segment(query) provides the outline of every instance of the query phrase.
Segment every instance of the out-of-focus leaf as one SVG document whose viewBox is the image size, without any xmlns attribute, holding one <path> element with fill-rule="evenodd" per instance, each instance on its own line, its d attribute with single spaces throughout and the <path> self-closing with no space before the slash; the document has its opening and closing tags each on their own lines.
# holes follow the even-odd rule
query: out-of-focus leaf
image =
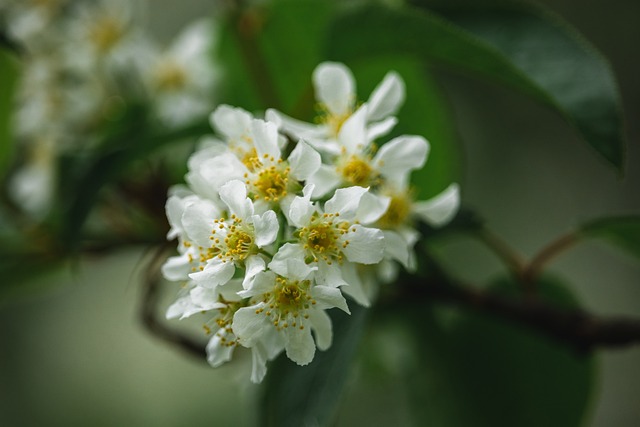
<svg viewBox="0 0 640 427">
<path fill-rule="evenodd" d="M 310 365 L 299 367 L 282 355 L 270 365 L 264 387 L 260 418 L 269 426 L 286 427 L 313 426 L 325 426 L 330 425 L 336 413 L 351 366 L 366 323 L 368 309 L 361 307 L 356 304 L 351 304 L 351 316 L 335 309 L 330 311 L 333 325 L 334 336 L 332 345 L 326 352 L 318 351 Z"/>
<path fill-rule="evenodd" d="M 11 130 L 11 115 L 14 104 L 14 95 L 17 81 L 19 68 L 16 59 L 8 52 L 0 48 L 0 178 L 4 175 L 5 171 L 11 160 L 12 156 L 14 141 Z"/>
<path fill-rule="evenodd" d="M 553 108 L 578 130 L 587 142 L 602 156 L 619 170 L 623 168 L 624 140 L 622 132 L 621 106 L 615 82 L 608 64 L 595 50 L 575 35 L 575 31 L 557 18 L 551 18 L 537 9 L 517 6 L 495 12 L 485 12 L 478 14 L 450 14 L 458 26 L 422 9 L 393 9 L 375 5 L 366 5 L 334 21 L 327 46 L 331 58 L 339 60 L 365 59 L 388 53 L 409 53 L 423 59 L 478 73 L 493 80 L 518 89 Z"/>
<path fill-rule="evenodd" d="M 181 142 L 187 139 L 194 139 L 211 131 L 207 120 L 199 121 L 181 128 L 161 133 L 156 133 L 151 130 L 144 118 L 144 113 L 134 109 L 131 113 L 124 118 L 121 129 L 109 137 L 111 143 L 107 142 L 103 145 L 103 149 L 91 157 L 78 159 L 77 165 L 72 163 L 69 167 L 72 171 L 68 173 L 66 181 L 74 187 L 64 189 L 67 198 L 63 200 L 63 214 L 64 222 L 61 232 L 63 240 L 69 248 L 73 248 L 78 241 L 83 224 L 97 199 L 100 191 L 107 183 L 116 179 L 136 161 L 147 159 L 151 155 L 160 148 L 171 143 Z"/>
<path fill-rule="evenodd" d="M 584 236 L 594 238 L 600 238 L 610 242 L 636 256 L 640 258 L 640 216 L 625 216 L 623 217 L 607 218 L 591 222 L 585 225 L 581 228 L 581 232 Z"/>
<path fill-rule="evenodd" d="M 316 0 L 276 0 L 267 7 L 258 7 L 246 10 L 235 22 L 229 22 L 223 33 L 221 47 L 221 56 L 225 61 L 226 71 L 223 101 L 252 111 L 274 108 L 290 113 L 297 107 L 312 111 L 313 105 L 311 86 L 311 73 L 321 59 L 320 52 L 333 6 L 331 2 Z"/>
<path fill-rule="evenodd" d="M 323 0 L 276 0 L 267 14 L 263 32 L 259 42 L 270 72 L 273 84 L 278 94 L 281 105 L 276 107 L 291 113 L 302 101 L 305 105 L 299 107 L 313 107 L 313 101 L 311 89 L 311 75 L 314 69 L 322 59 L 321 53 L 333 7 L 333 3 Z"/>
<path fill-rule="evenodd" d="M 428 307 L 406 313 L 407 324 L 413 331 L 420 345 L 421 362 L 408 378 L 412 396 L 416 396 L 414 408 L 419 425 L 431 425 L 492 427 L 498 425 L 521 426 L 554 426 L 563 427 L 580 426 L 584 421 L 590 396 L 594 385 L 595 361 L 592 356 L 578 355 L 569 348 L 540 335 L 527 328 L 512 324 L 499 318 L 472 312 L 463 312 L 448 321 L 439 320 Z M 544 298 L 562 306 L 575 306 L 575 301 L 568 289 L 556 281 L 544 279 L 537 285 Z M 494 284 L 491 289 L 504 295 L 520 296 L 518 286 L 506 279 Z"/>
<path fill-rule="evenodd" d="M 448 105 L 426 67 L 421 62 L 407 56 L 391 55 L 382 55 L 375 58 L 348 63 L 352 68 L 356 78 L 361 99 L 366 99 L 387 72 L 393 70 L 399 73 L 406 85 L 406 100 L 398 115 L 399 121 L 394 131 L 394 135 L 404 134 L 421 135 L 428 140 L 431 148 L 425 167 L 413 173 L 412 180 L 416 187 L 418 199 L 425 199 L 435 195 L 453 182 L 460 181 L 460 156 L 455 129 Z M 385 143 L 389 138 L 385 137 L 378 142 Z"/>
</svg>

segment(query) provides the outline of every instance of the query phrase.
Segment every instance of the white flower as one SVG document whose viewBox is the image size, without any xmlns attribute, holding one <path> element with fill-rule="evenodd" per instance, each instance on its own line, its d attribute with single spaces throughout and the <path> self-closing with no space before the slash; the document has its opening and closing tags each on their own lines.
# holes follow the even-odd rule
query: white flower
<svg viewBox="0 0 640 427">
<path fill-rule="evenodd" d="M 336 190 L 335 195 L 324 204 L 324 209 L 320 209 L 317 202 L 313 204 L 310 199 L 314 185 L 307 185 L 303 191 L 303 197 L 296 197 L 290 207 L 288 215 L 289 221 L 296 229 L 294 235 L 300 243 L 293 244 L 292 249 L 302 254 L 303 259 L 317 266 L 318 270 L 315 276 L 317 283 L 334 287 L 345 286 L 343 290 L 361 304 L 368 305 L 368 301 L 358 280 L 346 280 L 357 276 L 355 263 L 362 264 L 376 264 L 383 258 L 384 248 L 383 234 L 380 230 L 363 226 L 375 222 L 385 211 L 389 201 L 371 194 L 363 187 L 352 187 Z"/>
<path fill-rule="evenodd" d="M 227 218 L 217 217 L 210 204 L 203 202 L 195 202 L 186 207 L 181 221 L 190 240 L 199 247 L 204 264 L 200 266 L 200 271 L 188 275 L 200 286 L 212 288 L 225 284 L 232 278 L 237 268 L 245 269 L 244 283 L 248 282 L 260 271 L 264 270 L 265 262 L 263 252 L 266 247 L 275 241 L 279 227 L 276 215 L 271 209 L 260 215 L 255 215 L 253 203 L 247 196 L 246 187 L 242 182 L 235 180 L 227 183 L 220 188 L 220 198 L 227 208 Z"/>
<path fill-rule="evenodd" d="M 323 111 L 321 124 L 317 125 L 308 124 L 288 117 L 274 110 L 267 110 L 267 118 L 280 124 L 283 129 L 297 137 L 305 139 L 316 149 L 335 153 L 335 145 L 331 141 L 337 139 L 343 126 L 352 115 L 357 111 L 355 81 L 351 72 L 343 63 L 323 62 L 315 69 L 313 75 L 313 82 L 317 98 Z M 398 120 L 393 116 L 404 101 L 405 95 L 405 84 L 396 72 L 389 72 L 374 90 L 367 103 L 369 107 L 365 114 L 366 131 L 368 140 L 372 140 L 389 132 Z"/>
<path fill-rule="evenodd" d="M 211 20 L 200 20 L 189 25 L 176 39 L 166 52 L 152 54 L 153 58 L 149 61 L 151 66 L 146 69 L 144 75 L 146 84 L 152 96 L 152 100 L 159 116 L 166 124 L 172 126 L 188 122 L 210 110 L 212 105 L 213 87 L 217 77 L 217 72 L 212 61 L 211 51 L 213 44 L 214 29 Z"/>
<path fill-rule="evenodd" d="M 148 43 L 135 23 L 138 1 L 122 0 L 98 0 L 94 2 L 78 4 L 73 13 L 72 19 L 68 22 L 69 38 L 65 47 L 69 65 L 83 73 L 99 72 L 118 73 L 124 70 L 128 72 L 140 70 L 142 66 L 141 62 L 147 60 L 149 48 Z"/>
<path fill-rule="evenodd" d="M 372 142 L 367 135 L 365 120 L 367 116 L 368 107 L 365 103 L 358 111 L 349 118 L 340 131 L 337 141 L 340 150 L 340 154 L 334 158 L 332 164 L 325 164 L 321 166 L 317 173 L 310 177 L 308 182 L 315 185 L 313 197 L 321 197 L 337 187 L 344 186 L 378 186 L 386 182 L 393 182 L 400 186 L 404 185 L 411 171 L 420 168 L 424 165 L 430 147 L 427 142 L 422 136 L 400 136 L 386 143 L 379 149 Z"/>
<path fill-rule="evenodd" d="M 269 270 L 258 274 L 249 290 L 238 293 L 243 296 L 252 298 L 253 304 L 237 311 L 233 321 L 233 330 L 242 345 L 251 347 L 270 331 L 276 330 L 282 335 L 287 356 L 299 365 L 305 365 L 311 362 L 314 356 L 316 345 L 323 351 L 331 345 L 332 335 L 331 322 L 324 310 L 337 307 L 348 313 L 346 302 L 338 289 L 333 287 L 313 284 L 313 273 L 315 268 L 307 265 L 301 253 L 286 243 L 269 264 Z M 315 343 L 312 335 L 312 330 L 315 334 Z"/>
<path fill-rule="evenodd" d="M 383 231 L 385 238 L 385 257 L 399 261 L 404 266 L 409 269 L 415 268 L 415 261 L 412 249 L 419 237 L 419 233 L 414 227 L 416 220 L 421 220 L 436 228 L 444 225 L 451 220 L 458 210 L 460 201 L 458 184 L 452 184 L 435 197 L 425 201 L 414 201 L 405 179 L 400 187 L 388 186 L 380 190 L 382 194 L 390 198 L 390 202 L 388 208 L 384 215 L 374 224 Z"/>
<path fill-rule="evenodd" d="M 239 144 L 234 149 L 226 146 L 222 143 L 210 142 L 204 153 L 199 155 L 189 163 L 192 168 L 187 177 L 196 190 L 201 189 L 210 197 L 214 197 L 217 190 L 224 183 L 230 180 L 238 179 L 245 182 L 249 195 L 256 204 L 256 210 L 261 211 L 276 205 L 288 206 L 296 193 L 301 187 L 300 182 L 304 181 L 317 171 L 321 163 L 320 155 L 303 141 L 298 143 L 287 159 L 283 159 L 279 142 L 280 138 L 275 124 L 256 119 L 250 119 L 247 134 L 243 133 L 244 137 L 235 137 L 234 141 L 244 141 L 242 148 L 242 157 L 238 157 Z"/>
</svg>

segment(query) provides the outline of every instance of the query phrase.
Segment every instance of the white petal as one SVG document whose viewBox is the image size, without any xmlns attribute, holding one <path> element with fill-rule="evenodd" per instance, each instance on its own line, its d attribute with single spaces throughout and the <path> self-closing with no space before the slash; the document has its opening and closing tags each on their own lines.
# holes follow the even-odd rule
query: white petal
<svg viewBox="0 0 640 427">
<path fill-rule="evenodd" d="M 419 136 L 400 136 L 383 145 L 378 152 L 373 160 L 375 167 L 385 176 L 394 179 L 400 175 L 405 176 L 409 171 L 420 168 L 424 166 L 429 149 L 429 144 L 425 139 Z"/>
<path fill-rule="evenodd" d="M 189 277 L 193 280 L 200 286 L 212 288 L 225 284 L 232 278 L 235 272 L 235 267 L 233 262 L 225 262 L 215 258 L 208 263 L 203 271 L 201 271 L 189 274 Z"/>
<path fill-rule="evenodd" d="M 178 298 L 167 310 L 166 315 L 166 319 L 172 319 L 180 317 L 182 318 L 187 317 L 185 314 L 192 310 L 194 306 L 189 295 Z"/>
<path fill-rule="evenodd" d="M 458 210 L 460 201 L 459 188 L 458 184 L 452 184 L 437 196 L 429 200 L 414 203 L 413 210 L 414 214 L 431 225 L 434 226 L 440 226 L 445 224 L 451 220 Z"/>
<path fill-rule="evenodd" d="M 298 227 L 302 227 L 308 224 L 312 215 L 316 209 L 310 200 L 311 194 L 314 190 L 314 186 L 311 184 L 305 186 L 302 197 L 298 196 L 295 197 L 291 204 L 288 217 L 294 226 Z"/>
<path fill-rule="evenodd" d="M 348 285 L 340 288 L 342 292 L 352 298 L 359 304 L 365 307 L 370 307 L 370 301 L 361 279 L 361 275 L 354 263 L 343 263 L 343 276 Z"/>
<path fill-rule="evenodd" d="M 387 210 L 391 200 L 388 196 L 381 196 L 368 192 L 363 194 L 358 208 L 356 214 L 355 219 L 365 225 L 373 223 L 382 217 Z"/>
<path fill-rule="evenodd" d="M 167 200 L 165 207 L 165 210 L 169 224 L 170 224 L 171 228 L 167 235 L 167 240 L 172 240 L 180 235 L 182 232 L 181 218 L 184 211 L 184 203 L 182 197 L 174 196 L 170 196 Z"/>
<path fill-rule="evenodd" d="M 189 171 L 185 178 L 197 194 L 200 194 L 214 200 L 218 199 L 218 193 L 222 185 L 234 179 L 238 180 L 242 179 L 247 170 L 246 167 L 234 154 L 228 152 L 202 162 L 197 169 Z"/>
<path fill-rule="evenodd" d="M 252 118 L 251 114 L 240 108 L 235 108 L 228 105 L 221 105 L 210 115 L 210 120 L 212 127 L 229 138 L 235 139 L 241 137 L 249 129 Z"/>
<path fill-rule="evenodd" d="M 288 161 L 290 165 L 291 169 L 290 175 L 299 181 L 305 181 L 309 177 L 317 172 L 321 164 L 321 158 L 319 153 L 312 148 L 304 141 L 300 140 L 289 156 Z"/>
<path fill-rule="evenodd" d="M 355 81 L 351 72 L 343 63 L 323 62 L 313 71 L 313 81 L 317 98 L 333 115 L 342 116 L 350 113 L 352 107 L 355 102 Z"/>
<path fill-rule="evenodd" d="M 166 262 L 162 265 L 161 271 L 163 275 L 167 280 L 174 281 L 187 280 L 188 275 L 191 271 L 191 266 L 189 256 L 186 252 L 185 254 L 168 258 Z"/>
<path fill-rule="evenodd" d="M 221 343 L 221 337 L 216 333 L 209 341 L 206 347 L 207 356 L 207 360 L 209 364 L 213 367 L 218 367 L 227 362 L 231 359 L 234 347 Z"/>
<path fill-rule="evenodd" d="M 370 141 L 367 140 L 366 122 L 367 108 L 367 104 L 363 104 L 346 120 L 340 129 L 337 139 L 340 144 L 344 147 L 349 154 L 359 153 L 363 151 Z"/>
<path fill-rule="evenodd" d="M 409 268 L 410 255 L 411 249 L 407 241 L 399 234 L 393 231 L 388 230 L 384 230 L 385 252 L 385 257 L 397 260 L 406 268 Z"/>
<path fill-rule="evenodd" d="M 280 159 L 280 150 L 278 146 L 278 131 L 277 126 L 273 123 L 257 119 L 256 119 L 251 122 L 251 127 L 254 137 L 254 143 L 258 156 L 262 159 L 265 155 L 269 157 L 273 157 L 275 160 Z"/>
<path fill-rule="evenodd" d="M 372 124 L 367 127 L 367 131 L 366 135 L 367 141 L 372 141 L 389 133 L 397 123 L 398 121 L 396 117 L 390 117 L 382 121 Z"/>
<path fill-rule="evenodd" d="M 309 364 L 313 359 L 315 352 L 315 344 L 311 335 L 311 331 L 308 327 L 302 330 L 296 327 L 290 327 L 286 329 L 287 341 L 285 345 L 286 353 L 288 358 L 301 366 Z"/>
<path fill-rule="evenodd" d="M 337 188 L 341 181 L 341 179 L 335 168 L 331 166 L 322 164 L 316 172 L 316 173 L 307 178 L 307 183 L 314 185 L 314 190 L 312 195 L 314 199 L 320 198 Z"/>
<path fill-rule="evenodd" d="M 322 286 L 337 287 L 348 285 L 348 284 L 343 278 L 341 269 L 337 263 L 327 264 L 325 261 L 321 260 L 317 263 L 318 268 L 317 272 L 315 276 L 317 284 Z"/>
<path fill-rule="evenodd" d="M 350 230 L 355 230 L 344 235 L 341 239 L 342 241 L 349 240 L 343 251 L 349 261 L 364 264 L 373 264 L 377 263 L 382 259 L 384 251 L 384 240 L 383 233 L 379 229 L 364 227 L 358 224 L 350 226 Z"/>
<path fill-rule="evenodd" d="M 317 300 L 319 309 L 338 308 L 346 313 L 350 314 L 347 303 L 340 290 L 336 287 L 317 285 L 312 288 L 313 297 Z"/>
<path fill-rule="evenodd" d="M 387 73 L 382 82 L 375 88 L 370 97 L 368 103 L 370 106 L 368 113 L 368 121 L 375 121 L 383 119 L 388 116 L 395 114 L 404 101 L 405 97 L 405 84 L 401 77 L 394 71 Z"/>
<path fill-rule="evenodd" d="M 277 236 L 279 228 L 278 218 L 273 210 L 268 210 L 260 216 L 256 215 L 252 216 L 255 233 L 256 245 L 261 248 L 274 242 Z"/>
<path fill-rule="evenodd" d="M 245 262 L 245 270 L 246 268 L 245 276 L 243 282 L 243 288 L 248 289 L 253 278 L 259 273 L 265 270 L 265 262 L 262 257 L 257 255 L 253 255 L 248 257 Z"/>
<path fill-rule="evenodd" d="M 274 123 L 281 129 L 292 134 L 298 138 L 326 138 L 328 130 L 326 126 L 322 125 L 316 125 L 304 122 L 287 116 L 273 109 L 267 109 L 265 116 L 266 120 Z"/>
<path fill-rule="evenodd" d="M 315 333 L 315 339 L 317 347 L 321 350 L 327 350 L 331 346 L 332 340 L 332 325 L 329 317 L 323 310 L 312 310 L 309 314 L 309 320 L 312 328 Z"/>
<path fill-rule="evenodd" d="M 262 303 L 257 305 L 241 308 L 236 312 L 233 319 L 232 328 L 234 333 L 238 338 L 241 344 L 246 347 L 250 347 L 258 340 L 259 340 L 264 330 L 274 326 L 268 322 L 267 318 L 263 313 L 257 314 L 255 311 L 262 307 Z"/>
<path fill-rule="evenodd" d="M 266 361 L 267 363 L 267 358 L 264 350 L 260 346 L 252 347 L 252 366 L 251 381 L 256 384 L 260 383 L 264 378 L 267 372 Z"/>
<path fill-rule="evenodd" d="M 270 292 L 274 286 L 276 277 L 273 271 L 266 270 L 268 271 L 262 271 L 257 273 L 252 281 L 245 283 L 244 281 L 243 284 L 244 290 L 238 291 L 238 295 L 243 298 L 249 298 L 253 296 L 260 295 Z"/>
<path fill-rule="evenodd" d="M 210 247 L 211 243 L 210 237 L 214 228 L 214 220 L 219 219 L 221 214 L 218 208 L 211 202 L 203 199 L 199 199 L 186 207 L 182 217 L 182 221 L 184 229 L 189 239 L 196 244 L 205 248 Z"/>
<path fill-rule="evenodd" d="M 273 257 L 272 261 L 269 264 L 269 269 L 281 276 L 296 280 L 305 280 L 317 267 L 311 267 L 304 262 L 305 254 L 301 245 L 297 244 L 285 243 Z"/>
<path fill-rule="evenodd" d="M 207 311 L 226 307 L 224 303 L 220 303 L 218 300 L 218 292 L 215 290 L 198 286 L 196 286 L 191 290 L 189 294 L 194 305 L 198 306 L 200 309 L 200 311 Z"/>
<path fill-rule="evenodd" d="M 325 203 L 324 208 L 325 212 L 330 213 L 339 213 L 342 218 L 349 219 L 354 218 L 357 212 L 362 197 L 369 189 L 357 186 L 352 187 L 342 188 L 335 191 L 334 196 Z"/>
<path fill-rule="evenodd" d="M 221 187 L 220 188 L 220 197 L 229 208 L 230 212 L 242 219 L 246 219 L 253 215 L 253 205 L 250 199 L 247 198 L 247 191 L 246 186 L 242 181 L 236 180 L 228 182 Z"/>
</svg>

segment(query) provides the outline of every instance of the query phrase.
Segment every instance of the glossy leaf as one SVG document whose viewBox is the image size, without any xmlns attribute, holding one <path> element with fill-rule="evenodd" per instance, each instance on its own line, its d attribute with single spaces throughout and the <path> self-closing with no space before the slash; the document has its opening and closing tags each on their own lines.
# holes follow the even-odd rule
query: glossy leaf
<svg viewBox="0 0 640 427">
<path fill-rule="evenodd" d="M 532 8 L 519 8 L 476 14 L 451 14 L 457 25 L 422 9 L 393 9 L 371 4 L 349 13 L 335 22 L 330 32 L 332 36 L 327 44 L 331 59 L 342 60 L 364 59 L 387 53 L 406 53 L 427 60 L 474 72 L 498 82 L 515 88 L 555 109 L 580 132 L 583 137 L 598 153 L 619 170 L 623 168 L 624 140 L 622 133 L 621 106 L 615 82 L 607 62 L 580 38 L 567 25 Z"/>
<path fill-rule="evenodd" d="M 588 408 L 589 399 L 594 387 L 595 361 L 592 356 L 577 354 L 570 348 L 538 334 L 529 329 L 492 316 L 468 311 L 459 313 L 455 318 L 444 321 L 427 308 L 413 313 L 407 319 L 420 345 L 421 362 L 408 379 L 412 396 L 421 396 L 414 401 L 415 412 L 420 424 L 455 426 L 493 426 L 500 425 L 577 427 L 583 425 Z M 546 299 L 562 306 L 574 306 L 575 302 L 566 286 L 547 279 L 539 282 L 539 289 Z M 517 285 L 504 279 L 492 287 L 493 291 L 516 298 L 521 295 Z"/>
<path fill-rule="evenodd" d="M 623 217 L 607 218 L 592 222 L 582 227 L 581 232 L 586 237 L 603 239 L 625 250 L 636 257 L 640 257 L 640 216 L 625 216 Z"/>
<path fill-rule="evenodd" d="M 313 361 L 307 366 L 299 366 L 282 355 L 270 365 L 264 387 L 260 418 L 269 426 L 285 427 L 312 426 L 327 426 L 331 424 L 341 400 L 342 393 L 367 320 L 367 309 L 350 303 L 351 316 L 334 309 L 329 312 L 332 318 L 334 335 L 332 346 L 326 351 L 317 351 Z"/>
<path fill-rule="evenodd" d="M 14 141 L 11 130 L 11 115 L 14 104 L 14 95 L 18 78 L 18 65 L 16 59 L 7 51 L 0 49 L 0 148 L 0 177 L 2 177 L 12 157 L 14 147 Z"/>
<path fill-rule="evenodd" d="M 332 9 L 332 2 L 317 0 L 278 0 L 266 7 L 259 7 L 248 9 L 242 14 L 231 19 L 223 32 L 221 45 L 221 58 L 226 67 L 224 94 L 222 101 L 251 111 L 275 108 L 297 116 L 313 112 L 313 96 L 311 84 L 311 74 L 316 65 L 321 61 L 320 48 L 324 39 Z"/>
</svg>

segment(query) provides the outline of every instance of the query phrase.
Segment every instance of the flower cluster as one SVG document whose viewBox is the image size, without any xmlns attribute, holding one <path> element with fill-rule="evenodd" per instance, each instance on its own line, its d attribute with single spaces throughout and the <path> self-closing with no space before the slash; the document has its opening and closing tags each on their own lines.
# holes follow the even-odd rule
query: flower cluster
<svg viewBox="0 0 640 427">
<path fill-rule="evenodd" d="M 459 198 L 455 183 L 431 201 L 414 201 L 409 186 L 410 172 L 424 166 L 429 148 L 427 141 L 420 136 L 401 136 L 378 146 L 374 142 L 388 133 L 397 121 L 394 116 L 404 99 L 404 83 L 396 73 L 389 73 L 365 103 L 356 104 L 354 78 L 342 63 L 321 63 L 312 76 L 322 113 L 318 124 L 304 123 L 270 109 L 262 120 L 241 109 L 222 105 L 211 114 L 211 124 L 221 138 L 206 137 L 188 162 L 187 185 L 172 188 L 167 204 L 167 214 L 171 227 L 168 238 L 178 238 L 178 256 L 170 257 L 162 268 L 166 279 L 184 283 L 176 302 L 168 309 L 167 318 L 184 318 L 203 311 L 209 316 L 205 328 L 211 337 L 207 349 L 209 363 L 216 367 L 230 359 L 235 346 L 250 348 L 253 356 L 252 382 L 260 382 L 266 373 L 266 362 L 285 350 L 287 357 L 302 366 L 312 361 L 316 348 L 323 350 L 331 346 L 332 328 L 326 309 L 337 308 L 349 313 L 346 296 L 367 307 L 380 284 L 394 280 L 398 263 L 408 269 L 414 268 L 413 247 L 418 237 L 414 222 L 421 219 L 437 226 L 446 223 L 457 210 Z"/>
<path fill-rule="evenodd" d="M 26 211 L 37 217 L 45 215 L 51 202 L 57 175 L 55 167 L 58 156 L 68 150 L 86 149 L 97 142 L 96 135 L 128 104 L 146 102 L 160 122 L 168 126 L 180 125 L 199 116 L 204 116 L 214 107 L 212 93 L 217 74 L 209 52 L 213 47 L 214 37 L 212 21 L 198 21 L 187 27 L 168 48 L 162 48 L 141 26 L 140 2 L 128 0 L 98 0 L 87 2 L 64 0 L 32 1 L 8 0 L 0 5 L 0 27 L 5 20 L 6 34 L 19 51 L 22 71 L 16 98 L 15 135 L 22 147 L 24 162 L 13 178 L 10 190 L 12 196 Z"/>
</svg>

